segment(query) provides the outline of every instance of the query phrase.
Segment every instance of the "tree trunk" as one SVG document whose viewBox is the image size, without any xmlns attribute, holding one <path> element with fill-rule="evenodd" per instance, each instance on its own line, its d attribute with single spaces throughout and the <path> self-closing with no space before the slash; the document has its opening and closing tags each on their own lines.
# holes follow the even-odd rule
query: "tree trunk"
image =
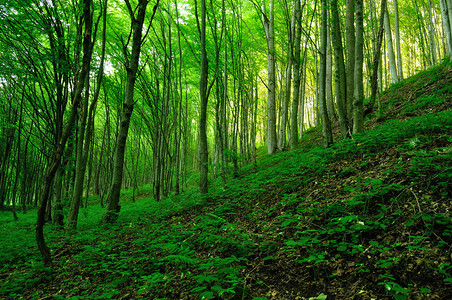
<svg viewBox="0 0 452 300">
<path fill-rule="evenodd" d="M 45 212 L 53 180 L 56 172 L 59 167 L 66 142 L 72 131 L 72 128 L 76 118 L 78 108 L 81 102 L 81 96 L 84 86 L 86 77 L 88 76 L 92 52 L 92 41 L 91 43 L 92 25 L 91 0 L 84 0 L 84 6 L 83 13 L 85 25 L 83 48 L 83 60 L 81 70 L 77 81 L 70 115 L 60 140 L 59 141 L 52 157 L 52 160 L 47 169 L 43 187 L 40 196 L 40 202 L 38 210 L 36 226 L 36 240 L 45 265 L 50 266 L 52 265 L 52 260 L 50 251 L 45 241 L 44 237 L 43 228 L 45 220 Z"/>
<path fill-rule="evenodd" d="M 280 133 L 278 142 L 279 142 L 278 148 L 282 151 L 286 148 L 286 126 L 288 118 L 288 110 L 290 99 L 291 93 L 292 71 L 292 60 L 290 50 L 287 58 L 287 62 L 285 78 L 285 89 L 282 110 L 281 120 Z"/>
<path fill-rule="evenodd" d="M 262 21 L 266 36 L 267 46 L 268 81 L 267 90 L 268 88 L 267 119 L 267 143 L 268 153 L 271 154 L 275 153 L 277 149 L 276 120 L 276 53 L 274 41 L 274 0 L 269 0 L 269 6 L 268 17 L 265 11 L 265 6 L 262 7 Z"/>
<path fill-rule="evenodd" d="M 386 9 L 387 0 L 381 0 L 381 10 L 379 22 L 379 28 L 377 38 L 376 47 L 374 50 L 371 83 L 371 98 L 369 108 L 369 112 L 372 111 L 375 104 L 378 86 L 378 77 L 379 65 L 381 54 L 381 48 L 383 39 L 384 29 L 384 17 Z"/>
<path fill-rule="evenodd" d="M 208 146 L 206 129 L 207 131 L 207 107 L 208 97 L 207 93 L 208 77 L 208 64 L 206 46 L 206 0 L 201 0 L 201 26 L 198 21 L 198 28 L 200 36 L 201 58 L 201 70 L 199 83 L 200 99 L 199 133 L 199 143 L 200 177 L 199 186 L 202 194 L 206 194 L 208 191 Z"/>
<path fill-rule="evenodd" d="M 355 12 L 355 0 L 346 0 L 346 36 L 347 58 L 346 81 L 346 115 L 348 127 L 351 128 L 353 123 L 352 119 L 353 115 L 352 116 L 353 105 L 354 89 L 355 49 L 355 20 L 354 16 Z"/>
<path fill-rule="evenodd" d="M 449 26 L 450 44 L 450 55 L 452 58 L 452 0 L 445 0 L 447 5 L 448 14 L 449 20 Z"/>
<path fill-rule="evenodd" d="M 105 55 L 106 35 L 106 22 L 107 0 L 104 0 L 103 5 L 103 14 L 102 52 L 100 62 L 99 72 L 97 78 L 97 86 L 91 103 L 88 107 L 89 99 L 89 74 L 88 74 L 85 85 L 85 96 L 80 127 L 80 132 L 77 145 L 76 177 L 72 197 L 71 205 L 67 222 L 67 229 L 75 230 L 77 225 L 78 214 L 82 196 L 84 182 L 88 156 L 90 151 L 91 141 L 93 135 L 94 125 L 94 111 L 98 99 L 102 81 Z"/>
<path fill-rule="evenodd" d="M 428 0 L 428 13 L 429 17 L 428 22 L 428 26 L 429 40 L 431 59 L 431 65 L 436 65 L 438 60 L 436 51 L 435 40 L 435 30 L 433 21 L 432 6 L 431 0 Z"/>
<path fill-rule="evenodd" d="M 363 44 L 364 46 L 363 23 L 363 0 L 356 0 L 356 51 L 355 74 L 355 80 L 353 114 L 354 112 L 353 121 L 354 121 L 353 128 L 353 133 L 357 133 L 362 132 L 364 128 L 363 107 L 364 92 L 363 89 L 363 65 L 364 51 Z"/>
<path fill-rule="evenodd" d="M 337 100 L 337 104 L 340 128 L 342 137 L 346 138 L 349 134 L 347 122 L 346 107 L 345 105 L 346 101 L 346 82 L 345 80 L 346 76 L 343 50 L 342 43 L 340 23 L 337 4 L 337 0 L 332 0 L 331 3 L 332 32 L 332 43 L 334 51 L 335 77 L 335 91 Z"/>
<path fill-rule="evenodd" d="M 337 120 L 334 108 L 333 92 L 332 89 L 333 88 L 332 81 L 332 55 L 331 38 L 330 25 L 328 22 L 327 27 L 327 37 L 326 72 L 326 99 L 327 111 L 330 122 L 333 122 Z"/>
<path fill-rule="evenodd" d="M 392 83 L 396 83 L 399 81 L 397 73 L 396 63 L 393 45 L 392 36 L 389 17 L 388 10 L 386 9 L 384 17 L 384 22 L 386 38 L 388 55 L 389 59 L 389 65 L 390 69 L 391 81 Z"/>
<path fill-rule="evenodd" d="M 136 78 L 139 65 L 139 56 L 141 51 L 142 41 L 142 30 L 145 16 L 146 8 L 148 4 L 148 0 L 140 0 L 138 4 L 138 12 L 136 18 L 128 0 L 126 0 L 132 24 L 132 49 L 129 56 L 126 44 L 123 48 L 125 57 L 127 75 L 123 109 L 120 120 L 120 124 L 115 152 L 112 182 L 108 196 L 106 209 L 101 222 L 102 224 L 111 223 L 117 220 L 118 215 L 120 208 L 118 204 L 119 200 L 122 181 L 123 176 L 124 158 L 126 143 L 131 116 L 133 111 L 134 101 L 133 97 Z M 151 19 L 151 23 L 154 16 L 160 0 L 156 1 Z"/>
<path fill-rule="evenodd" d="M 321 5 L 321 33 L 320 38 L 321 42 L 320 51 L 320 65 L 319 86 L 319 90 L 320 112 L 322 124 L 323 145 L 325 149 L 330 146 L 333 142 L 331 127 L 330 121 L 328 117 L 326 101 L 326 66 L 327 44 L 327 0 L 322 0 Z"/>
<path fill-rule="evenodd" d="M 446 38 L 447 49 L 449 57 L 451 57 L 452 55 L 452 35 L 451 24 L 450 20 L 452 16 L 450 15 L 449 14 L 448 5 L 446 0 L 440 0 L 441 11 L 442 21 L 444 31 Z"/>
<path fill-rule="evenodd" d="M 399 28 L 399 19 L 398 8 L 398 4 L 397 0 L 394 0 L 394 7 L 395 21 L 394 25 L 395 35 L 396 49 L 397 57 L 398 77 L 399 80 L 403 80 L 403 69 L 401 51 L 400 41 Z"/>
<path fill-rule="evenodd" d="M 295 9 L 294 13 L 295 17 L 295 24 L 294 28 L 295 30 L 294 47 L 293 66 L 294 78 L 293 97 L 291 117 L 291 136 L 290 141 L 292 149 L 297 148 L 298 144 L 298 110 L 300 95 L 300 75 L 301 68 L 300 64 L 301 40 L 301 0 L 295 0 Z"/>
</svg>

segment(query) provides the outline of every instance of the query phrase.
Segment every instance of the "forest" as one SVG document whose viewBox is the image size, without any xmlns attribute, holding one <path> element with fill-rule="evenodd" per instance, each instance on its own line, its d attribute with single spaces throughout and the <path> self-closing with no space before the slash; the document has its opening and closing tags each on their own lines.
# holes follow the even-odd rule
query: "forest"
<svg viewBox="0 0 452 300">
<path fill-rule="evenodd" d="M 452 299 L 452 60 L 452 0 L 172 0 L 0 0 L 0 250 L 0 299 L 445 299 Z"/>
</svg>

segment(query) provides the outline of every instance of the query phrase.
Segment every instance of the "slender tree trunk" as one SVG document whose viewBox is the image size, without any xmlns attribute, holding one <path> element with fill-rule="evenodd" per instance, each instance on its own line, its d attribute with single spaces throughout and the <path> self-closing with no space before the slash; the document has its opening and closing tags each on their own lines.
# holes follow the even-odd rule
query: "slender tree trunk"
<svg viewBox="0 0 452 300">
<path fill-rule="evenodd" d="M 276 120 L 276 54 L 274 36 L 274 0 L 269 0 L 269 4 L 268 17 L 265 11 L 265 6 L 262 7 L 262 21 L 266 36 L 267 46 L 268 81 L 267 90 L 268 88 L 267 119 L 267 141 L 268 153 L 271 154 L 275 153 L 277 149 Z"/>
<path fill-rule="evenodd" d="M 452 58 L 452 0 L 445 0 L 446 5 L 447 3 L 447 8 L 449 20 L 449 32 L 451 45 L 450 46 L 450 55 Z"/>
<path fill-rule="evenodd" d="M 379 28 L 377 38 L 376 47 L 374 50 L 371 83 L 371 96 L 369 108 L 369 112 L 372 111 L 375 104 L 378 86 L 378 78 L 379 66 L 381 54 L 381 48 L 383 39 L 384 29 L 384 17 L 386 9 L 387 0 L 381 0 L 381 11 L 379 21 Z"/>
<path fill-rule="evenodd" d="M 72 197 L 71 205 L 67 222 L 67 229 L 75 230 L 77 225 L 78 214 L 82 196 L 88 156 L 89 154 L 94 127 L 94 111 L 99 96 L 103 75 L 103 69 L 105 56 L 106 34 L 106 20 L 107 0 L 104 0 L 103 5 L 103 17 L 102 50 L 99 71 L 97 78 L 97 84 L 93 99 L 90 105 L 88 107 L 89 99 L 89 73 L 86 78 L 85 89 L 85 99 L 84 99 L 82 116 L 80 126 L 80 132 L 77 146 L 76 155 L 77 159 L 76 164 L 76 175 Z"/>
<path fill-rule="evenodd" d="M 45 219 L 45 212 L 53 180 L 61 161 L 61 157 L 67 140 L 71 134 L 72 128 L 76 118 L 78 108 L 81 101 L 81 96 L 84 86 L 86 77 L 88 76 L 92 52 L 92 44 L 91 40 L 92 30 L 92 25 L 91 0 L 84 0 L 84 6 L 83 13 L 85 25 L 83 47 L 83 60 L 81 70 L 78 78 L 76 84 L 71 112 L 60 140 L 58 143 L 53 155 L 52 160 L 47 169 L 43 187 L 41 191 L 36 226 L 36 240 L 45 265 L 50 266 L 52 265 L 52 260 L 50 251 L 45 241 L 43 230 Z"/>
<path fill-rule="evenodd" d="M 441 11 L 442 21 L 444 32 L 446 37 L 446 41 L 448 54 L 451 58 L 452 54 L 452 35 L 451 20 L 450 20 L 452 17 L 449 13 L 447 0 L 440 0 Z M 451 10 L 452 12 L 452 7 Z"/>
<path fill-rule="evenodd" d="M 295 17 L 295 24 L 294 28 L 295 30 L 294 47 L 293 66 L 294 78 L 293 97 L 291 117 L 291 136 L 290 141 L 292 149 L 297 148 L 298 144 L 298 110 L 300 95 L 300 75 L 301 68 L 300 64 L 301 40 L 301 0 L 295 0 L 295 9 L 294 13 Z"/>
<path fill-rule="evenodd" d="M 429 41 L 430 47 L 431 61 L 431 65 L 436 65 L 438 60 L 436 51 L 435 40 L 435 32 L 433 20 L 432 5 L 431 0 L 428 0 L 428 17 L 429 15 L 428 25 Z"/>
<path fill-rule="evenodd" d="M 346 81 L 346 116 L 348 127 L 352 129 L 352 120 L 353 116 L 352 112 L 353 108 L 354 87 L 355 81 L 354 82 L 355 56 L 355 17 L 355 0 L 346 0 L 346 36 L 347 58 Z"/>
<path fill-rule="evenodd" d="M 399 80 L 397 73 L 396 62 L 393 45 L 389 16 L 387 8 L 385 14 L 384 18 L 384 22 L 386 37 L 388 55 L 389 59 L 389 63 L 391 78 L 391 82 L 396 84 Z"/>
<path fill-rule="evenodd" d="M 290 99 L 291 93 L 292 71 L 292 62 L 291 58 L 290 51 L 287 58 L 287 62 L 285 78 L 285 89 L 283 102 L 281 119 L 280 134 L 278 142 L 279 142 L 278 148 L 282 151 L 286 148 L 286 126 L 288 118 L 288 110 Z"/>
<path fill-rule="evenodd" d="M 330 121 L 328 117 L 326 101 L 326 66 L 327 44 L 327 0 L 322 0 L 321 5 L 321 33 L 320 38 L 321 42 L 320 51 L 320 65 L 319 88 L 320 112 L 322 124 L 323 144 L 325 148 L 329 147 L 333 142 L 331 126 Z"/>
<path fill-rule="evenodd" d="M 180 190 L 181 164 L 181 147 L 182 125 L 182 104 L 183 100 L 182 81 L 182 68 L 183 62 L 182 58 L 181 35 L 179 24 L 179 18 L 178 5 L 176 0 L 175 2 L 177 26 L 177 35 L 179 60 L 178 73 L 178 77 L 177 81 L 178 85 L 178 101 L 179 105 L 177 117 L 177 121 L 178 125 L 176 131 L 178 133 L 176 136 L 176 171 L 175 190 L 175 194 L 179 196 Z"/>
<path fill-rule="evenodd" d="M 395 21 L 394 25 L 395 35 L 396 48 L 397 56 L 398 78 L 399 80 L 403 80 L 403 70 L 402 59 L 400 42 L 399 25 L 399 21 L 398 4 L 397 0 L 394 0 L 394 7 Z"/>
<path fill-rule="evenodd" d="M 334 52 L 335 76 L 335 91 L 336 95 L 338 112 L 340 128 L 342 137 L 346 138 L 349 134 L 347 122 L 346 107 L 345 105 L 346 101 L 346 80 L 345 82 L 346 75 L 343 50 L 342 43 L 340 23 L 338 11 L 337 0 L 332 0 L 331 3 L 332 32 L 332 41 Z"/>
<path fill-rule="evenodd" d="M 363 0 L 356 0 L 356 45 L 355 80 L 354 97 L 353 114 L 354 112 L 353 121 L 354 121 L 353 128 L 353 133 L 357 133 L 362 132 L 364 128 L 363 105 L 364 96 L 363 81 L 363 72 L 364 44 L 363 11 Z"/>
<path fill-rule="evenodd" d="M 102 224 L 109 223 L 116 221 L 120 209 L 119 202 L 120 193 L 123 176 L 124 158 L 126 144 L 131 116 L 133 111 L 134 101 L 133 97 L 136 78 L 139 65 L 139 56 L 141 51 L 142 41 L 142 32 L 146 9 L 149 2 L 146 0 L 140 0 L 138 4 L 138 12 L 136 18 L 128 0 L 126 0 L 132 24 L 132 49 L 130 55 L 125 44 L 123 48 L 125 57 L 127 62 L 126 67 L 127 75 L 123 109 L 120 120 L 120 125 L 115 152 L 112 182 L 108 196 L 106 209 L 101 222 Z M 154 16 L 160 0 L 156 1 L 151 19 L 151 23 Z"/>
<path fill-rule="evenodd" d="M 207 93 L 208 77 L 208 64 L 206 46 L 206 0 L 201 0 L 201 25 L 198 21 L 198 28 L 200 36 L 201 58 L 201 70 L 199 84 L 200 98 L 200 102 L 199 131 L 199 148 L 200 170 L 200 177 L 199 186 L 202 194 L 206 194 L 208 191 L 208 146 L 206 129 L 207 131 L 207 107 L 208 97 Z"/>
<path fill-rule="evenodd" d="M 328 22 L 327 27 L 327 41 L 326 74 L 326 99 L 327 111 L 330 122 L 333 122 L 337 120 L 334 108 L 333 92 L 332 90 L 333 86 L 332 81 L 332 53 L 331 40 L 330 25 Z"/>
</svg>

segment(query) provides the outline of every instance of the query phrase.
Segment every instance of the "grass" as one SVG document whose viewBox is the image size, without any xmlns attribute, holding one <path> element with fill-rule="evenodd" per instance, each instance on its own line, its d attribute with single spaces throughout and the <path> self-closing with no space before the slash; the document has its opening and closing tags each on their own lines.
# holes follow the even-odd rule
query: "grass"
<svg viewBox="0 0 452 300">
<path fill-rule="evenodd" d="M 141 195 L 133 203 L 132 191 L 123 191 L 120 217 L 116 225 L 98 227 L 103 210 L 93 203 L 79 214 L 79 231 L 67 235 L 46 225 L 46 231 L 55 261 L 54 270 L 46 269 L 40 262 L 34 240 L 35 211 L 21 216 L 18 222 L 13 221 L 11 213 L 1 212 L 1 242 L 0 297 L 7 299 L 227 299 L 320 299 L 331 298 L 346 299 L 449 299 L 452 295 L 452 265 L 450 261 L 452 238 L 451 196 L 452 160 L 452 113 L 450 105 L 452 97 L 450 63 L 446 62 L 436 68 L 425 71 L 394 86 L 382 96 L 383 113 L 367 120 L 368 131 L 353 138 L 338 141 L 329 149 L 320 148 L 319 132 L 315 129 L 304 135 L 302 149 L 270 155 L 259 149 L 257 170 L 251 165 L 242 168 L 238 178 L 229 178 L 225 187 L 220 178 L 211 180 L 210 193 L 203 197 L 195 186 L 187 188 L 182 194 L 156 202 L 149 197 L 150 185 L 140 188 Z"/>
</svg>

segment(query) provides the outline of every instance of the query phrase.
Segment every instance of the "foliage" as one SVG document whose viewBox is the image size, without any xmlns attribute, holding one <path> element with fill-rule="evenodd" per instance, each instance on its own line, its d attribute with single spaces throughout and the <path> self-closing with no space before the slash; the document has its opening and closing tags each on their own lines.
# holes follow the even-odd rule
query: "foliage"
<svg viewBox="0 0 452 300">
<path fill-rule="evenodd" d="M 140 195 L 134 203 L 130 191 L 123 191 L 123 205 L 119 220 L 113 227 L 101 227 L 97 224 L 103 209 L 92 204 L 81 211 L 79 231 L 67 234 L 48 226 L 55 263 L 53 270 L 44 267 L 35 255 L 37 251 L 33 241 L 33 217 L 30 213 L 13 222 L 10 212 L 1 212 L 1 243 L 0 298 L 106 299 L 127 298 L 176 299 L 292 299 L 305 296 L 311 299 L 345 298 L 355 295 L 359 299 L 380 298 L 409 299 L 418 296 L 445 298 L 451 294 L 452 268 L 450 261 L 450 245 L 452 241 L 452 218 L 450 213 L 452 142 L 452 112 L 448 109 L 432 112 L 428 109 L 443 104 L 421 100 L 415 110 L 399 108 L 407 113 L 399 119 L 392 116 L 366 132 L 338 142 L 329 149 L 318 148 L 319 138 L 314 130 L 304 137 L 305 148 L 268 156 L 261 152 L 256 171 L 250 166 L 243 168 L 237 178 L 229 178 L 225 186 L 221 178 L 212 181 L 212 188 L 207 195 L 201 195 L 196 187 L 189 187 L 182 194 L 155 201 L 149 195 Z M 400 84 L 386 95 L 398 96 L 397 92 L 406 87 Z M 150 194 L 151 186 L 139 188 L 145 194 Z M 408 112 L 424 110 L 423 114 L 409 116 Z M 435 99 L 421 92 L 423 99 Z"/>
</svg>

